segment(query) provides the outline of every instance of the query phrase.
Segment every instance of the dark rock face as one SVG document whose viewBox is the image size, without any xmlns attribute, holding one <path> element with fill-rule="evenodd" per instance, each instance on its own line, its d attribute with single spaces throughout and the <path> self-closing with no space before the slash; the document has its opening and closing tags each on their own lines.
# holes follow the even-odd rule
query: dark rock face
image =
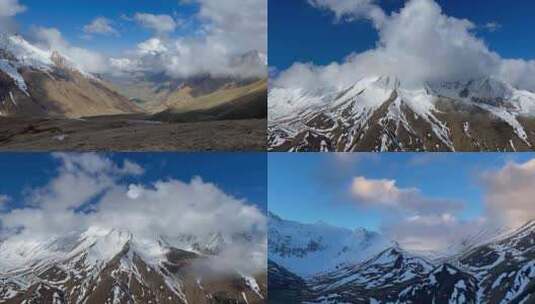
<svg viewBox="0 0 535 304">
<path fill-rule="evenodd" d="M 268 277 L 269 299 L 269 303 L 278 304 L 297 302 L 305 300 L 309 295 L 310 291 L 308 291 L 305 281 L 301 278 L 275 263 L 271 261 L 268 261 Z"/>
</svg>

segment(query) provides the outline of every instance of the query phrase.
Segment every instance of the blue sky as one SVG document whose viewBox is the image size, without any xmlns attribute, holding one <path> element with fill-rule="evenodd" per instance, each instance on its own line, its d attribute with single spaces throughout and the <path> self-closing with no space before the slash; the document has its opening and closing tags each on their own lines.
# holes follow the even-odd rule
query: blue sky
<svg viewBox="0 0 535 304">
<path fill-rule="evenodd" d="M 27 7 L 26 11 L 17 15 L 16 18 L 23 33 L 29 33 L 32 26 L 36 26 L 59 29 L 66 40 L 75 45 L 111 55 L 121 54 L 125 50 L 131 49 L 137 44 L 150 38 L 153 33 L 135 22 L 122 18 L 125 16 L 130 18 L 137 13 L 164 14 L 172 16 L 176 19 L 182 19 L 187 21 L 172 34 L 176 36 L 193 35 L 196 29 L 197 24 L 193 17 L 199 10 L 198 4 L 181 4 L 175 0 L 116 0 L 112 1 L 98 0 L 93 1 L 89 0 L 57 0 L 53 1 L 31 0 L 20 0 L 19 3 Z M 120 36 L 93 35 L 91 39 L 84 38 L 83 27 L 98 17 L 104 17 L 113 21 L 112 25 L 120 32 Z"/>
<path fill-rule="evenodd" d="M 362 176 L 368 179 L 394 179 L 398 188 L 419 188 L 425 197 L 437 199 L 448 199 L 462 203 L 464 209 L 458 217 L 462 220 L 472 220 L 482 215 L 484 211 L 483 200 L 483 191 L 480 180 L 482 172 L 499 170 L 509 161 L 521 163 L 534 158 L 535 154 L 477 153 L 426 154 L 410 153 L 358 154 L 345 154 L 343 158 L 332 154 L 305 154 L 273 153 L 268 156 L 268 198 L 269 210 L 284 218 L 309 223 L 320 221 L 352 229 L 362 227 L 377 231 L 385 218 L 385 212 L 355 204 L 354 198 L 349 195 L 350 184 L 354 177 Z"/>
<path fill-rule="evenodd" d="M 374 48 L 377 40 L 377 32 L 369 21 L 361 20 L 354 22 L 335 22 L 332 14 L 326 11 L 320 10 L 309 5 L 306 0 L 270 0 L 269 11 L 269 55 L 270 65 L 280 70 L 286 70 L 293 62 L 312 62 L 318 65 L 324 65 L 334 61 L 340 61 L 352 52 L 360 52 Z M 452 1 L 447 0 L 437 0 L 446 15 L 470 20 L 477 25 L 482 26 L 493 21 L 501 26 L 495 32 L 480 28 L 474 31 L 477 36 L 483 38 L 490 48 L 505 58 L 535 59 L 535 42 L 529 38 L 531 29 L 535 27 L 535 19 L 532 15 L 535 10 L 535 1 L 515 1 L 514 5 L 507 1 L 495 0 Z M 388 13 L 399 10 L 405 2 L 401 0 L 378 0 L 377 3 Z"/>
<path fill-rule="evenodd" d="M 122 163 L 125 158 L 136 163 L 145 169 L 145 174 L 139 177 L 129 177 L 128 182 L 148 184 L 161 180 L 176 179 L 189 182 L 193 176 L 201 176 L 205 182 L 214 183 L 226 193 L 254 204 L 265 211 L 267 199 L 266 193 L 267 163 L 267 155 L 259 153 L 128 153 L 126 154 L 105 154 L 117 163 Z M 54 158 L 50 154 L 0 153 L 0 193 L 12 197 L 10 208 L 20 206 L 26 191 L 29 189 L 43 186 L 57 175 L 59 160 Z"/>
</svg>

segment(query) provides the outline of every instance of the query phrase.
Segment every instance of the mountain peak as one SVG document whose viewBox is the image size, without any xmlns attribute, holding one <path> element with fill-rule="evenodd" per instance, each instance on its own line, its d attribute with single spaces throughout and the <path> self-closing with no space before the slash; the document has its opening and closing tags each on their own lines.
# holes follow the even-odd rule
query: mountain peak
<svg viewBox="0 0 535 304">
<path fill-rule="evenodd" d="M 510 98 L 512 95 L 514 90 L 512 86 L 502 81 L 492 77 L 485 77 L 480 79 L 471 81 L 468 83 L 467 88 L 472 94 L 474 97 L 484 99 L 494 99 L 498 98 L 505 99 Z"/>
<path fill-rule="evenodd" d="M 390 90 L 394 90 L 399 89 L 401 85 L 401 81 L 400 80 L 397 76 L 384 75 L 382 76 L 377 77 L 374 83 L 377 86 L 384 89 Z"/>
<path fill-rule="evenodd" d="M 433 270 L 432 273 L 433 274 L 440 274 L 447 273 L 450 275 L 454 275 L 458 273 L 459 271 L 458 269 L 450 264 L 446 263 L 440 265 Z"/>
<path fill-rule="evenodd" d="M 268 217 L 271 221 L 271 219 L 279 221 L 283 220 L 282 219 L 282 218 L 276 214 L 270 211 L 268 211 Z"/>
<path fill-rule="evenodd" d="M 191 251 L 173 247 L 162 246 L 157 239 L 145 238 L 125 229 L 92 227 L 82 233 L 74 232 L 63 238 L 59 237 L 27 245 L 27 256 L 19 254 L 20 241 L 2 245 L 0 253 L 0 302 L 26 302 L 35 296 L 39 303 L 51 301 L 41 299 L 53 299 L 55 303 L 85 302 L 90 303 L 103 303 L 103 299 L 110 303 L 196 303 L 206 299 L 219 298 L 226 303 L 236 303 L 241 298 L 250 299 L 251 303 L 259 303 L 265 296 L 260 284 L 256 280 L 256 274 L 245 274 L 241 271 L 232 267 L 222 272 L 218 262 L 208 265 L 204 257 Z M 206 270 L 198 270 L 197 261 L 201 261 Z M 218 270 L 212 272 L 211 267 Z"/>
</svg>

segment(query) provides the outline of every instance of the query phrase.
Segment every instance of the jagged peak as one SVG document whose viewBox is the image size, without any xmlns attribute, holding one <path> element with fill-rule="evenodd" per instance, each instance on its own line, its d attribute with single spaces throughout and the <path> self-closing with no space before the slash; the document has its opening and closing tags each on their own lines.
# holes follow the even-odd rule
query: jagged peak
<svg viewBox="0 0 535 304">
<path fill-rule="evenodd" d="M 268 211 L 268 219 L 271 220 L 282 221 L 282 218 L 276 214 L 270 211 Z"/>
<path fill-rule="evenodd" d="M 50 70 L 53 66 L 70 70 L 81 74 L 86 77 L 93 79 L 98 79 L 91 74 L 85 71 L 74 61 L 57 49 L 45 49 L 30 42 L 20 35 L 16 34 L 4 34 L 0 34 L 0 49 L 6 52 L 12 57 L 13 64 L 17 67 L 28 67 L 40 70 Z"/>
<path fill-rule="evenodd" d="M 456 98 L 474 98 L 491 100 L 496 99 L 506 99 L 512 97 L 516 89 L 508 83 L 502 80 L 492 76 L 485 76 L 483 77 L 460 81 L 442 81 L 426 82 L 424 86 L 435 94 L 447 97 Z"/>
<path fill-rule="evenodd" d="M 358 234 L 367 235 L 375 233 L 368 230 L 367 229 L 362 227 L 358 227 L 353 230 L 354 233 Z"/>
<path fill-rule="evenodd" d="M 400 88 L 401 84 L 401 83 L 400 79 L 396 76 L 386 75 L 381 75 L 383 76 L 378 76 L 375 81 L 374 84 L 382 88 L 387 89 L 395 90 Z"/>
<path fill-rule="evenodd" d="M 447 273 L 450 275 L 454 275 L 460 272 L 460 270 L 452 265 L 448 263 L 443 263 L 435 268 L 431 273 L 433 275 Z"/>
<path fill-rule="evenodd" d="M 467 87 L 471 92 L 474 96 L 481 98 L 490 98 L 488 99 L 497 98 L 508 98 L 512 96 L 514 89 L 511 85 L 493 77 L 484 77 L 469 82 Z"/>
<path fill-rule="evenodd" d="M 53 50 L 50 59 L 59 67 L 65 67 L 70 66 L 69 62 L 66 57 L 64 57 L 61 53 L 56 50 Z"/>
<path fill-rule="evenodd" d="M 369 261 L 365 264 L 388 264 L 396 262 L 399 258 L 404 258 L 404 253 L 399 247 L 395 246 L 391 246 L 382 251 L 374 257 Z"/>
</svg>

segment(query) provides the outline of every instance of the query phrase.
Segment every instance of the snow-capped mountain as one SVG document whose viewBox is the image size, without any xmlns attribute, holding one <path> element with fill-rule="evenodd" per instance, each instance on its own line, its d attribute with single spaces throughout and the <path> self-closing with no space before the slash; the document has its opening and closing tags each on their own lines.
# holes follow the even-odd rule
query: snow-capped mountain
<svg viewBox="0 0 535 304">
<path fill-rule="evenodd" d="M 217 263 L 218 252 L 225 246 L 232 245 L 232 241 L 222 239 L 221 235 L 216 234 L 202 241 L 192 236 L 158 237 L 151 238 L 141 237 L 123 230 L 89 229 L 87 231 L 41 241 L 20 241 L 9 239 L 0 243 L 0 303 L 9 303 L 175 303 L 263 303 L 266 294 L 265 273 L 247 274 L 238 269 L 222 272 L 211 263 Z"/>
<path fill-rule="evenodd" d="M 348 264 L 353 264 L 361 262 L 392 244 L 380 235 L 363 229 L 351 231 L 351 230 L 332 226 L 325 223 L 305 224 L 284 220 L 270 212 L 269 217 L 269 239 L 268 243 L 270 260 L 277 264 L 302 277 L 307 277 L 321 272 L 333 270 Z"/>
<path fill-rule="evenodd" d="M 304 276 L 290 269 L 294 266 L 285 260 L 281 261 L 279 256 L 274 257 L 270 247 L 269 284 L 269 293 L 274 295 L 277 303 L 393 303 L 401 304 L 424 303 L 503 303 L 535 303 L 535 220 L 520 228 L 497 235 L 493 233 L 485 243 L 478 235 L 472 245 L 463 248 L 448 258 L 430 259 L 413 252 L 406 251 L 395 244 L 384 248 L 378 253 L 361 262 L 348 263 L 319 273 L 313 270 L 323 267 L 312 262 L 307 265 L 315 275 Z M 296 229 L 292 238 L 304 238 L 305 233 Z"/>
<path fill-rule="evenodd" d="M 75 117 L 96 115 L 130 113 L 140 110 L 127 99 L 114 91 L 102 80 L 80 68 L 78 64 L 56 50 L 45 50 L 30 43 L 21 36 L 0 33 L 0 116 L 60 116 Z"/>
<path fill-rule="evenodd" d="M 321 88 L 310 90 L 276 87 L 271 88 L 269 94 L 269 145 L 271 150 L 280 151 L 461 151 L 532 150 L 535 142 L 535 93 L 516 89 L 508 84 L 493 78 L 485 78 L 462 82 L 427 83 L 418 88 L 406 88 L 399 78 L 387 76 L 363 78 L 351 86 L 340 88 Z"/>
</svg>

